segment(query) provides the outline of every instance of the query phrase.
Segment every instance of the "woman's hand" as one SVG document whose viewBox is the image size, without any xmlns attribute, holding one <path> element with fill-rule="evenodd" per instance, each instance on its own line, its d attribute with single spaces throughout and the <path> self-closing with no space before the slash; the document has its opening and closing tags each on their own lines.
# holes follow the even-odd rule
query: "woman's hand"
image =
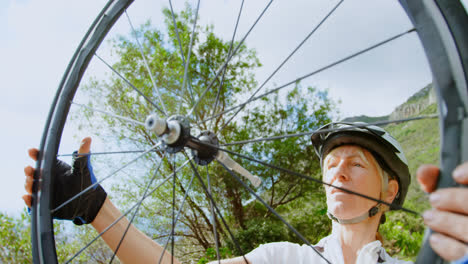
<svg viewBox="0 0 468 264">
<path fill-rule="evenodd" d="M 73 161 L 71 166 L 62 161 L 56 159 L 52 171 L 54 178 L 51 200 L 51 204 L 52 208 L 62 207 L 53 213 L 54 218 L 58 219 L 71 220 L 78 225 L 91 223 L 95 218 L 105 200 L 107 195 L 103 188 L 97 183 L 89 158 L 91 139 L 88 137 L 82 140 L 79 150 L 73 154 Z M 23 198 L 27 206 L 31 208 L 32 200 L 32 189 L 34 172 L 34 168 L 29 166 L 24 169 L 26 177 L 25 187 L 27 194 Z M 33 160 L 37 160 L 38 149 L 29 149 L 29 155 Z M 77 194 L 80 194 L 79 198 L 73 199 Z"/>
<path fill-rule="evenodd" d="M 438 233 L 431 235 L 429 241 L 434 251 L 446 260 L 453 261 L 468 255 L 468 188 L 461 187 L 457 188 L 446 188 L 435 191 L 438 175 L 439 177 L 439 168 L 433 165 L 422 165 L 417 172 L 417 178 L 424 191 L 430 193 L 429 199 L 433 209 L 425 212 L 423 216 L 425 224 Z M 454 169 L 452 176 L 457 183 L 468 185 L 468 161 Z"/>
<path fill-rule="evenodd" d="M 27 193 L 24 195 L 22 197 L 26 205 L 30 208 L 32 205 L 32 193 L 33 179 L 35 170 L 32 166 L 28 166 L 24 168 L 24 172 L 26 177 L 25 180 L 25 189 Z M 78 154 L 89 153 L 90 151 L 91 142 L 91 138 L 87 137 L 82 140 L 80 147 L 78 151 Z M 34 161 L 37 161 L 37 158 L 39 151 L 37 148 L 32 148 L 28 150 L 28 154 L 30 158 Z"/>
<path fill-rule="evenodd" d="M 73 220 L 75 224 L 91 223 L 98 233 L 103 233 L 102 237 L 113 251 L 120 245 L 117 256 L 122 263 L 154 263 L 158 261 L 164 249 L 150 238 L 133 226 L 129 222 L 106 196 L 106 194 L 99 184 L 94 185 L 95 181 L 90 164 L 88 160 L 88 155 L 79 155 L 90 153 L 91 138 L 85 138 L 82 141 L 79 149 L 74 159 L 74 164 L 70 166 L 63 162 L 58 161 L 54 167 L 57 186 L 53 187 L 57 190 L 54 193 L 52 202 L 59 205 L 81 191 L 89 186 L 95 185 L 82 195 L 82 199 L 77 199 L 57 211 L 54 217 Z M 27 206 L 31 208 L 32 200 L 32 190 L 34 171 L 34 167 L 28 166 L 24 169 L 26 175 L 25 184 L 26 193 L 23 198 Z M 163 259 L 161 263 L 167 264 L 172 263 L 177 264 L 181 263 L 176 258 L 172 259 L 170 252 L 165 252 Z M 38 153 L 38 149 L 30 149 L 28 152 L 30 157 L 36 161 Z"/>
</svg>

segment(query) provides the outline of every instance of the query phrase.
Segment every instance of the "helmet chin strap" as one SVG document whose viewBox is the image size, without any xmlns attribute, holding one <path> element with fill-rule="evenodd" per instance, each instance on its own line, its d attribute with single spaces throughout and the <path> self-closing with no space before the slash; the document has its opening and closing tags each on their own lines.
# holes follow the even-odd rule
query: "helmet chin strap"
<svg viewBox="0 0 468 264">
<path fill-rule="evenodd" d="M 337 222 L 341 224 L 351 224 L 358 223 L 371 217 L 375 216 L 378 212 L 382 211 L 382 204 L 379 203 L 368 210 L 368 211 L 361 215 L 357 217 L 349 219 L 339 219 L 329 212 L 327 212 L 327 216 L 332 220 Z"/>
</svg>

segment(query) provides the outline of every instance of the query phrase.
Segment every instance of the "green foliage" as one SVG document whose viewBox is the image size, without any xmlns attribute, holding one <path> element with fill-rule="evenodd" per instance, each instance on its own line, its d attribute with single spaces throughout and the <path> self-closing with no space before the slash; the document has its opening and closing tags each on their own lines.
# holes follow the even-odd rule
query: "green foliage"
<svg viewBox="0 0 468 264">
<path fill-rule="evenodd" d="M 287 217 L 289 223 L 297 229 L 307 240 L 313 244 L 317 243 L 322 238 L 330 234 L 331 230 L 331 222 L 327 216 L 326 196 L 323 188 L 318 189 L 307 193 L 302 197 L 290 203 L 280 212 Z M 292 231 L 289 231 L 289 241 L 303 244 L 303 241 L 298 238 Z"/>
<path fill-rule="evenodd" d="M 234 233 L 234 235 L 238 241 L 241 251 L 239 251 L 231 240 L 226 241 L 229 248 L 233 249 L 234 255 L 238 256 L 249 252 L 257 247 L 262 244 L 270 242 L 279 241 L 287 241 L 289 237 L 288 228 L 280 221 L 276 217 L 272 216 L 267 218 L 259 218 L 249 219 L 246 223 L 246 228 L 238 230 Z"/>
<path fill-rule="evenodd" d="M 0 263 L 32 263 L 31 229 L 30 224 L 30 217 L 26 209 L 18 216 L 8 216 L 7 214 L 0 212 Z M 78 228 L 74 228 L 72 222 L 54 221 L 54 229 L 57 254 L 59 263 L 64 263 L 96 236 L 97 232 L 90 226 L 83 226 Z M 113 254 L 100 238 L 74 260 L 74 263 L 106 263 Z"/>
<path fill-rule="evenodd" d="M 78 252 L 85 247 L 87 243 L 94 239 L 98 234 L 91 225 L 81 226 L 75 226 L 69 221 L 54 221 L 54 228 L 56 247 L 58 262 L 63 264 L 75 255 Z M 73 263 L 107 263 L 113 254 L 113 253 L 100 237 L 86 249 L 73 259 Z M 115 263 L 119 263 L 118 259 Z"/>
<path fill-rule="evenodd" d="M 29 218 L 25 209 L 19 217 L 11 217 L 4 213 L 0 212 L 0 263 L 32 263 L 30 233 Z"/>
<path fill-rule="evenodd" d="M 380 227 L 380 232 L 385 236 L 384 246 L 389 254 L 393 256 L 397 256 L 400 258 L 408 260 L 414 260 L 418 253 L 420 248 L 424 233 L 424 230 L 420 223 L 421 219 L 406 216 L 406 215 L 400 212 L 398 217 L 392 217 L 393 219 Z"/>
<path fill-rule="evenodd" d="M 205 256 L 201 257 L 197 263 L 198 264 L 205 264 L 212 260 L 217 260 L 217 253 L 215 248 L 211 247 L 209 248 L 207 248 L 206 251 Z M 226 247 L 222 247 L 220 248 L 219 249 L 219 253 L 220 259 L 226 259 L 232 256 L 232 253 L 230 249 Z"/>
</svg>

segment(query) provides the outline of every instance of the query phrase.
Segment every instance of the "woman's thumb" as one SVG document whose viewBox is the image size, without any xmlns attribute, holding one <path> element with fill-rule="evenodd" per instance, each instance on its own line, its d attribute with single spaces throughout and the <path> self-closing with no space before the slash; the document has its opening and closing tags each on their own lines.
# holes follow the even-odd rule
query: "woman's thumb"
<svg viewBox="0 0 468 264">
<path fill-rule="evenodd" d="M 90 151 L 91 141 L 92 141 L 90 137 L 87 137 L 82 140 L 79 148 L 78 153 L 81 154 L 89 153 Z"/>
</svg>

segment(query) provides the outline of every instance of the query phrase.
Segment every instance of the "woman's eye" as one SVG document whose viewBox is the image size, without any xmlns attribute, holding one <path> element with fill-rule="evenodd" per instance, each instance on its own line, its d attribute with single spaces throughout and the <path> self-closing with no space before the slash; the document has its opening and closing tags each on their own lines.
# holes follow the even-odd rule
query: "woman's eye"
<svg viewBox="0 0 468 264">
<path fill-rule="evenodd" d="M 354 163 L 354 166 L 357 167 L 364 167 L 359 163 Z"/>
</svg>

